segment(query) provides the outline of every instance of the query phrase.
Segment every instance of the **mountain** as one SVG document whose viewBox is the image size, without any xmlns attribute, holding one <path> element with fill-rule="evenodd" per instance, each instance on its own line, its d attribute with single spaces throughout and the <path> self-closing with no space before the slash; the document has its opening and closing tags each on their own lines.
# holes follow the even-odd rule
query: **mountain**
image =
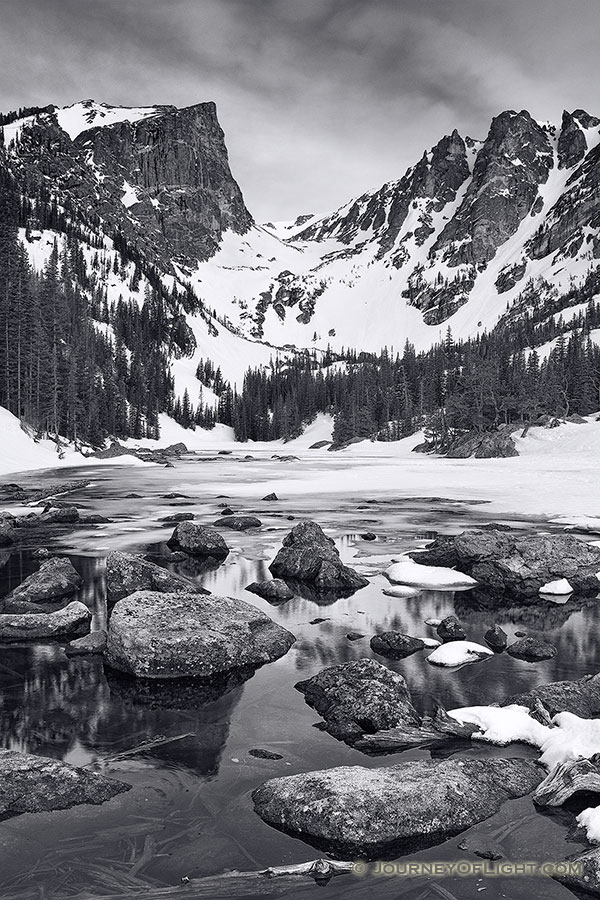
<svg viewBox="0 0 600 900">
<path fill-rule="evenodd" d="M 95 351 L 101 360 L 120 351 L 120 363 L 143 364 L 143 348 L 149 341 L 165 374 L 157 410 L 171 412 L 185 390 L 195 405 L 202 382 L 195 376 L 198 364 L 211 375 L 204 379 L 203 402 L 215 404 L 214 371 L 241 385 L 245 370 L 304 348 L 339 351 L 351 347 L 378 353 L 383 346 L 401 349 L 409 340 L 419 352 L 444 339 L 449 328 L 454 340 L 467 339 L 502 322 L 552 322 L 597 296 L 600 290 L 600 120 L 581 110 L 563 114 L 561 125 L 536 121 L 527 111 L 507 111 L 494 118 L 484 141 L 453 133 L 443 138 L 399 179 L 352 200 L 328 216 L 302 214 L 293 222 L 256 224 L 229 167 L 226 145 L 213 102 L 180 109 L 170 106 L 124 108 L 88 100 L 66 107 L 23 110 L 0 117 L 0 180 L 15 200 L 8 228 L 17 233 L 33 270 L 45 273 L 54 252 L 54 265 L 69 258 L 67 279 L 101 345 Z M 3 278 L 5 312 L 0 299 L 0 330 L 17 330 L 10 279 Z M 137 419 L 146 420 L 151 399 L 138 400 L 130 371 L 120 391 L 127 406 L 139 404 Z M 18 414 L 16 362 L 8 365 L 2 402 Z M 69 351 L 59 347 L 68 368 Z"/>
</svg>

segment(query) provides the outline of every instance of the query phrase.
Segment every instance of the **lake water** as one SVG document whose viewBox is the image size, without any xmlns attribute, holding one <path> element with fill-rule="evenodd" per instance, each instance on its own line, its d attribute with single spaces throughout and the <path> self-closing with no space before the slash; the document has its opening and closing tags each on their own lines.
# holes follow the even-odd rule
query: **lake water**
<svg viewBox="0 0 600 900">
<path fill-rule="evenodd" d="M 269 578 L 268 565 L 294 522 L 311 517 L 335 538 L 344 560 L 377 573 L 403 551 L 422 546 L 437 533 L 451 533 L 492 520 L 482 496 L 449 499 L 411 496 L 410 487 L 398 492 L 363 493 L 358 476 L 353 491 L 300 495 L 297 488 L 286 498 L 286 486 L 308 469 L 345 465 L 340 458 L 282 463 L 265 454 L 248 461 L 204 454 L 167 469 L 108 466 L 12 477 L 21 484 L 42 485 L 76 477 L 89 479 L 92 484 L 70 496 L 79 507 L 111 517 L 113 523 L 93 528 L 77 528 L 54 535 L 47 546 L 69 556 L 85 580 L 80 597 L 93 611 L 93 628 L 105 627 L 104 560 L 110 547 L 143 553 L 167 566 L 165 543 L 172 531 L 157 520 L 173 512 L 192 511 L 203 524 L 217 521 L 224 494 L 235 511 L 259 515 L 263 528 L 251 535 L 222 530 L 233 552 L 217 570 L 197 574 L 192 563 L 170 564 L 218 595 L 235 596 L 259 607 L 298 637 L 288 654 L 237 685 L 231 682 L 208 698 L 167 685 L 148 691 L 106 672 L 98 657 L 67 659 L 60 643 L 4 645 L 0 657 L 0 733 L 3 746 L 62 759 L 131 783 L 134 789 L 104 805 L 49 814 L 23 815 L 0 823 L 0 897 L 9 898 L 132 897 L 145 886 L 176 885 L 182 878 L 296 863 L 320 856 L 314 849 L 265 825 L 253 812 L 250 792 L 268 778 L 345 764 L 379 766 L 431 755 L 424 749 L 370 759 L 314 727 L 319 718 L 293 686 L 325 666 L 372 656 L 405 676 L 417 709 L 430 713 L 438 700 L 447 708 L 491 702 L 541 683 L 597 672 L 600 667 L 600 609 L 593 600 L 486 610 L 467 593 L 425 592 L 412 599 L 386 597 L 387 580 L 378 573 L 354 596 L 326 605 L 299 597 L 277 607 L 244 590 L 250 582 Z M 430 667 L 423 652 L 399 662 L 380 659 L 369 648 L 369 638 L 377 632 L 397 629 L 416 636 L 435 635 L 423 620 L 456 613 L 474 642 L 496 620 L 511 637 L 520 630 L 557 644 L 557 657 L 534 665 L 500 654 L 485 662 L 451 671 Z M 346 876 L 298 893 L 322 897 L 445 898 L 568 898 L 571 893 L 549 879 L 517 878 L 491 879 L 469 878 L 409 879 Z M 564 811 L 542 816 L 527 798 L 507 804 L 496 816 L 468 832 L 501 844 L 507 860 L 560 860 L 584 846 L 568 837 L 574 814 Z M 39 566 L 31 546 L 0 556 L 0 596 Z M 477 859 L 456 848 L 465 834 L 414 856 L 418 860 Z M 537 756 L 531 748 L 474 745 L 457 753 Z M 112 757 L 149 739 L 192 735 L 115 761 Z M 278 752 L 283 759 L 266 761 L 248 754 L 253 747 Z M 501 520 L 525 528 L 541 528 L 540 522 L 512 516 Z M 280 502 L 260 501 L 266 490 L 277 490 Z M 378 534 L 374 543 L 359 537 L 368 530 Z M 348 632 L 359 632 L 366 637 L 351 643 Z M 168 500 L 164 495 L 175 492 L 186 496 Z"/>
</svg>

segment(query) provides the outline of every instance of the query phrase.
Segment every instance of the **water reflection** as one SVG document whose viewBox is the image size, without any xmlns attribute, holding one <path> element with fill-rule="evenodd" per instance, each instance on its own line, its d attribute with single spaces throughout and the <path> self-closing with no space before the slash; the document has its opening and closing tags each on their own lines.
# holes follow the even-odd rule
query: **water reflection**
<svg viewBox="0 0 600 900">
<path fill-rule="evenodd" d="M 446 707 L 492 702 L 547 681 L 579 677 L 600 668 L 600 607 L 594 599 L 571 597 L 563 606 L 543 601 L 520 607 L 468 593 L 424 591 L 411 599 L 385 596 L 388 581 L 376 573 L 405 551 L 423 544 L 431 535 L 486 522 L 486 506 L 453 500 L 381 496 L 368 503 L 354 497 L 297 497 L 274 508 L 235 489 L 261 473 L 259 462 L 236 467 L 235 460 L 223 459 L 217 465 L 182 464 L 175 470 L 135 470 L 137 500 L 133 510 L 131 472 L 105 468 L 89 471 L 94 484 L 73 497 L 114 521 L 96 528 L 57 532 L 49 546 L 68 555 L 85 579 L 79 597 L 93 611 L 93 628 L 106 627 L 104 556 L 107 547 L 139 551 L 218 595 L 237 597 L 258 607 L 298 637 L 287 656 L 254 672 L 241 673 L 211 686 L 192 683 L 155 685 L 124 678 L 106 670 L 98 657 L 68 659 L 58 643 L 3 646 L 0 661 L 0 729 L 2 745 L 89 765 L 155 738 L 192 733 L 190 738 L 150 748 L 109 768 L 109 773 L 140 787 L 113 805 L 53 816 L 13 819 L 10 829 L 0 825 L 0 894 L 14 897 L 27 883 L 34 865 L 47 894 L 59 900 L 95 885 L 98 893 L 110 893 L 95 866 L 99 859 L 112 878 L 136 865 L 149 834 L 165 849 L 135 873 L 140 883 L 177 884 L 182 875 L 209 874 L 231 868 L 249 869 L 312 858 L 315 851 L 256 820 L 248 795 L 265 778 L 336 765 L 381 766 L 382 759 L 372 759 L 312 727 L 319 718 L 293 686 L 328 665 L 373 656 L 405 677 L 418 710 L 432 714 L 438 701 Z M 288 529 L 304 517 L 313 518 L 336 538 L 343 562 L 364 564 L 372 574 L 369 586 L 324 607 L 306 590 L 278 607 L 245 590 L 248 584 L 270 578 L 268 566 Z M 399 630 L 418 637 L 435 635 L 424 620 L 458 614 L 471 640 L 482 642 L 484 630 L 497 621 L 513 640 L 516 629 L 550 640 L 559 649 L 555 658 L 533 665 L 499 653 L 487 662 L 452 671 L 430 667 L 424 651 L 401 661 L 384 660 L 371 651 L 368 638 L 381 631 Z M 265 525 L 256 535 L 225 533 L 232 553 L 220 566 L 209 568 L 194 560 L 172 560 L 164 544 L 169 531 L 156 523 L 182 501 L 164 495 L 181 492 L 200 523 L 218 519 L 218 494 L 228 494 L 237 512 L 259 515 Z M 520 858 L 562 858 L 577 847 L 566 843 L 565 826 L 538 816 L 532 829 L 533 807 L 524 799 L 481 828 L 507 828 L 506 852 Z M 0 598 L 39 567 L 31 545 L 0 557 Z M 515 882 L 488 886 L 486 896 L 553 900 L 567 896 L 559 885 Z M 343 883 L 327 886 L 329 898 L 361 896 L 398 897 L 405 889 L 391 883 Z M 459 752 L 494 754 L 506 751 L 480 745 L 434 751 L 435 755 Z M 476 897 L 476 885 L 465 880 L 447 887 L 463 900 Z M 258 746 L 279 752 L 282 760 L 254 759 L 247 751 Z M 457 858 L 456 841 L 429 852 L 429 858 Z M 386 758 L 386 763 L 430 754 L 421 750 Z M 378 535 L 373 543 L 359 537 L 368 530 Z M 350 631 L 364 634 L 363 639 L 348 641 Z M 267 494 L 257 480 L 256 497 Z M 533 755 L 522 746 L 513 752 Z"/>
</svg>

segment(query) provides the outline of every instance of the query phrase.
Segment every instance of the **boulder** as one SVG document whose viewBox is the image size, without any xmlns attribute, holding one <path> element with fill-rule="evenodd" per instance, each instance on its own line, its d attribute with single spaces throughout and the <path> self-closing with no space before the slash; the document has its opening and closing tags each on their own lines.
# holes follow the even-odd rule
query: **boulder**
<svg viewBox="0 0 600 900">
<path fill-rule="evenodd" d="M 370 641 L 371 650 L 387 658 L 399 660 L 407 657 L 419 651 L 424 649 L 425 645 L 423 640 L 395 631 L 389 631 L 372 637 Z"/>
<path fill-rule="evenodd" d="M 230 507 L 226 505 L 222 509 L 220 515 L 223 516 L 230 516 L 234 515 L 234 510 Z"/>
<path fill-rule="evenodd" d="M 225 559 L 229 553 L 229 549 L 223 538 L 217 530 L 211 526 L 206 526 L 190 522 L 184 522 L 177 525 L 171 537 L 167 543 L 171 549 L 180 550 L 192 556 L 203 557 L 210 557 L 214 559 Z"/>
<path fill-rule="evenodd" d="M 72 657 L 86 655 L 99 655 L 103 653 L 106 647 L 107 639 L 107 635 L 106 631 L 103 630 L 90 633 L 84 636 L 71 641 L 65 646 L 65 652 L 68 657 Z"/>
<path fill-rule="evenodd" d="M 513 704 L 525 706 L 532 710 L 541 702 L 551 716 L 563 711 L 568 711 L 582 718 L 600 718 L 600 674 L 586 676 L 576 681 L 565 681 L 553 682 L 541 685 L 528 692 L 514 695 L 501 701 L 500 705 L 505 706 Z"/>
<path fill-rule="evenodd" d="M 436 629 L 437 633 L 441 640 L 445 643 L 453 641 L 465 641 L 467 636 L 461 624 L 456 616 L 450 615 L 442 620 Z"/>
<path fill-rule="evenodd" d="M 268 494 L 261 499 L 264 501 L 278 501 L 279 499 L 275 492 L 274 494 L 274 492 Z"/>
<path fill-rule="evenodd" d="M 146 590 L 167 593 L 182 591 L 194 592 L 196 589 L 192 582 L 185 578 L 139 557 L 118 551 L 112 551 L 107 555 L 106 568 L 106 579 L 107 601 L 113 603 L 137 591 Z"/>
<path fill-rule="evenodd" d="M 400 725 L 418 726 L 421 720 L 411 701 L 405 678 L 372 659 L 366 658 L 325 668 L 314 676 L 295 685 L 296 689 L 303 693 L 307 704 L 316 710 L 326 721 L 326 730 L 333 736 L 350 744 L 359 739 L 363 734 L 391 728 Z"/>
<path fill-rule="evenodd" d="M 497 624 L 495 624 L 487 630 L 484 635 L 484 640 L 493 651 L 497 653 L 503 652 L 506 648 L 507 644 L 507 636 L 503 629 Z"/>
<path fill-rule="evenodd" d="M 333 541 L 325 535 L 319 525 L 310 521 L 304 521 L 295 526 L 283 540 L 283 544 L 269 568 L 274 575 L 283 579 L 307 583 L 313 586 L 319 591 L 329 592 L 334 591 L 341 595 L 347 595 L 369 584 L 367 579 L 342 563 Z"/>
<path fill-rule="evenodd" d="M 456 536 L 438 538 L 423 551 L 411 554 L 420 565 L 454 567 L 477 580 L 483 590 L 496 594 L 505 594 L 521 598 L 526 597 L 537 598 L 540 588 L 550 582 L 566 578 L 575 590 L 583 593 L 598 592 L 600 583 L 596 573 L 600 571 L 600 549 L 582 541 L 572 535 L 556 534 L 528 534 L 492 528 L 466 531 Z"/>
<path fill-rule="evenodd" d="M 186 592 L 164 594 L 153 591 L 139 591 L 117 602 L 110 618 L 105 660 L 112 668 L 139 678 L 164 679 L 191 677 L 205 678 L 234 669 L 250 666 L 254 668 L 283 656 L 295 641 L 294 635 L 274 622 L 264 613 L 252 606 L 236 599 Z"/>
<path fill-rule="evenodd" d="M 81 635 L 88 632 L 92 616 L 87 606 L 78 601 L 72 601 L 65 608 L 49 613 L 11 614 L 0 615 L 0 641 L 43 639 L 52 638 L 59 639 Z"/>
<path fill-rule="evenodd" d="M 557 648 L 549 642 L 529 637 L 521 639 L 512 644 L 508 647 L 507 652 L 512 657 L 530 662 L 535 662 L 553 658 L 557 652 Z"/>
<path fill-rule="evenodd" d="M 366 533 L 361 533 L 359 536 L 362 540 L 369 541 L 369 542 L 374 541 L 377 539 L 377 535 L 375 533 L 371 532 L 364 532 Z"/>
<path fill-rule="evenodd" d="M 4 818 L 24 813 L 33 813 L 67 809 L 82 804 L 98 805 L 130 789 L 130 785 L 110 779 L 95 773 L 63 763 L 57 760 L 4 749 L 0 751 L 0 816 Z"/>
<path fill-rule="evenodd" d="M 564 862 L 556 864 L 556 872 L 551 876 L 557 881 L 569 889 L 575 897 L 585 898 L 594 897 L 600 897 L 600 847 L 597 846 L 569 857 Z"/>
<path fill-rule="evenodd" d="M 346 858 L 392 857 L 439 843 L 494 815 L 506 801 L 529 794 L 543 779 L 545 772 L 538 762 L 527 759 L 475 758 L 455 759 L 442 760 L 415 760 L 388 767 L 370 769 L 359 766 L 346 766 L 273 779 L 260 786 L 252 795 L 256 812 L 265 822 L 336 856 Z"/>
<path fill-rule="evenodd" d="M 490 432 L 471 432 L 456 439 L 451 445 L 446 454 L 447 458 L 461 459 L 466 458 L 507 458 L 520 456 L 510 435 L 515 426 L 510 426 L 501 430 Z"/>
<path fill-rule="evenodd" d="M 42 563 L 38 571 L 32 574 L 9 594 L 7 600 L 15 600 L 39 603 L 44 602 L 56 602 L 77 592 L 83 584 L 82 578 L 67 558 L 56 557 L 48 559 Z"/>
<path fill-rule="evenodd" d="M 259 596 L 271 603 L 279 603 L 289 601 L 295 594 L 282 579 L 273 579 L 269 581 L 255 582 L 246 587 L 246 590 Z"/>
<path fill-rule="evenodd" d="M 262 524 L 261 520 L 254 516 L 228 515 L 222 515 L 222 518 L 214 524 L 227 527 L 236 531 L 245 531 L 250 529 L 259 528 Z"/>
</svg>

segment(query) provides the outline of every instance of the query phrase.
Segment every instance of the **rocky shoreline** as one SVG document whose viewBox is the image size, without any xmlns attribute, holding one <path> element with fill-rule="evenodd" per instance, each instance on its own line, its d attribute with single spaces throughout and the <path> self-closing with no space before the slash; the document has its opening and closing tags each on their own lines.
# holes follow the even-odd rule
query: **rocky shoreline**
<svg viewBox="0 0 600 900">
<path fill-rule="evenodd" d="M 494 525 L 443 537 L 381 568 L 400 606 L 424 590 L 455 590 L 457 614 L 426 622 L 429 635 L 410 634 L 400 629 L 347 634 L 350 641 L 366 639 L 374 656 L 323 666 L 294 686 L 322 719 L 320 729 L 368 759 L 415 749 L 445 754 L 375 766 L 334 766 L 268 779 L 252 789 L 253 810 L 266 824 L 339 858 L 389 859 L 438 844 L 493 816 L 507 800 L 531 796 L 539 808 L 547 804 L 549 778 L 561 805 L 569 799 L 572 759 L 586 759 L 585 786 L 600 784 L 600 743 L 589 730 L 600 715 L 600 674 L 575 681 L 542 683 L 526 692 L 490 699 L 488 706 L 427 713 L 413 697 L 405 677 L 389 666 L 425 653 L 429 665 L 454 670 L 465 665 L 485 666 L 487 659 L 504 654 L 532 665 L 556 656 L 556 646 L 530 636 L 511 640 L 493 615 L 511 602 L 531 608 L 551 596 L 592 598 L 600 594 L 600 548 L 568 534 L 528 533 Z M 61 642 L 69 659 L 88 655 L 100 658 L 112 691 L 135 704 L 170 702 L 183 709 L 214 701 L 250 679 L 259 667 L 271 665 L 293 649 L 297 637 L 249 602 L 208 592 L 194 580 L 141 557 L 113 549 L 106 559 L 107 628 L 90 632 L 91 613 L 81 598 L 83 579 L 67 557 L 40 552 L 38 568 L 0 600 L 0 644 L 45 640 Z M 315 521 L 303 520 L 291 527 L 269 566 L 273 578 L 248 584 L 245 589 L 276 608 L 300 596 L 324 605 L 350 596 L 371 584 L 369 578 L 344 563 L 334 542 Z M 4 817 L 118 800 L 129 785 L 28 753 L 0 752 L 0 807 Z M 219 566 L 231 555 L 226 529 L 242 535 L 260 533 L 262 519 L 223 508 L 225 515 L 200 522 L 185 513 L 166 517 L 164 524 L 173 530 L 166 542 L 174 557 Z M 1 515 L 0 534 L 6 548 L 18 547 L 24 536 L 44 542 L 85 520 L 77 506 L 59 498 L 86 485 L 74 481 L 37 495 L 10 484 L 2 489 L 4 500 L 42 504 L 42 512 Z M 516 757 L 509 750 L 497 757 L 472 758 L 467 749 L 482 740 L 507 746 L 525 742 L 540 749 L 540 759 Z M 600 849 L 592 838 L 583 856 L 587 890 L 600 896 Z M 486 609 L 489 625 L 482 645 L 471 640 L 467 607 Z M 255 758 L 277 761 L 282 755 L 254 747 Z M 562 757 L 554 747 L 558 736 L 567 749 Z M 511 731 L 502 717 L 511 714 Z"/>
</svg>

